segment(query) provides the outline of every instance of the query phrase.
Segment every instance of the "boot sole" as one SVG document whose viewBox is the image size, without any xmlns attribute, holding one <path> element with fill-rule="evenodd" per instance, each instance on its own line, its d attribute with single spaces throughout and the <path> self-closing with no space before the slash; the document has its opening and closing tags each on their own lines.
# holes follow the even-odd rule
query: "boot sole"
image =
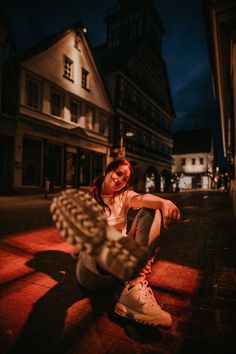
<svg viewBox="0 0 236 354">
<path fill-rule="evenodd" d="M 50 207 L 50 211 L 54 222 L 61 235 L 70 243 L 80 250 L 90 254 L 104 269 L 123 280 L 128 280 L 134 278 L 144 266 L 148 260 L 147 248 L 140 245 L 132 239 L 127 237 L 122 237 L 116 240 L 109 240 L 106 233 L 107 222 L 105 214 L 102 207 L 98 204 L 96 200 L 86 193 L 75 189 L 69 189 L 59 193 L 53 200 Z"/>
<path fill-rule="evenodd" d="M 159 322 L 155 322 L 155 320 L 154 320 L 147 315 L 142 314 L 144 313 L 139 313 L 133 310 L 128 308 L 124 305 L 120 303 L 117 303 L 114 310 L 116 314 L 123 317 L 127 319 L 130 319 L 138 323 L 150 326 L 155 327 L 166 329 L 171 327 L 172 323 L 172 322 L 168 324 Z"/>
</svg>

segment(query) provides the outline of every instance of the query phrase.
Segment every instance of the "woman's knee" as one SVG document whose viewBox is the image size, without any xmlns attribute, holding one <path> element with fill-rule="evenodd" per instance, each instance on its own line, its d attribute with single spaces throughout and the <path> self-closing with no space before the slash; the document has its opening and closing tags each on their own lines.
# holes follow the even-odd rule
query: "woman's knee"
<svg viewBox="0 0 236 354">
<path fill-rule="evenodd" d="M 146 209 L 142 208 L 144 209 L 140 209 L 134 220 L 130 230 L 129 236 L 130 236 L 136 239 L 135 240 L 143 245 L 148 245 L 154 241 L 156 239 L 157 239 L 160 234 L 161 226 L 161 221 L 162 219 L 160 210 L 150 209 Z"/>
<path fill-rule="evenodd" d="M 130 229 L 129 236 L 133 237 L 138 242 L 141 244 L 146 245 L 148 244 L 148 237 L 154 218 L 153 212 L 148 209 L 140 209 L 136 216 Z"/>
</svg>

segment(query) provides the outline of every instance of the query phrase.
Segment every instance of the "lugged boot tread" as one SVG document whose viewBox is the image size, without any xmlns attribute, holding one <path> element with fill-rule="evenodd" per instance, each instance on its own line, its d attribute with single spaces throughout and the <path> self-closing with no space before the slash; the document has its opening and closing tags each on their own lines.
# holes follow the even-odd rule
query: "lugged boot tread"
<svg viewBox="0 0 236 354">
<path fill-rule="evenodd" d="M 92 197 L 80 191 L 74 189 L 71 189 L 60 192 L 53 200 L 50 208 L 53 219 L 62 236 L 69 242 L 76 246 L 78 249 L 87 251 L 88 253 L 96 253 L 99 247 L 98 246 L 103 244 L 105 240 L 106 226 L 107 225 L 105 216 L 103 210 Z M 90 248 L 90 252 L 89 252 L 88 248 Z"/>
<path fill-rule="evenodd" d="M 144 266 L 148 260 L 147 248 L 139 244 L 129 237 L 122 237 L 116 240 L 111 240 L 107 239 L 106 229 L 107 223 L 106 217 L 102 207 L 97 202 L 94 198 L 84 192 L 73 189 L 69 189 L 59 193 L 53 200 L 50 209 L 54 222 L 60 233 L 66 240 L 80 250 L 94 256 L 96 261 L 105 269 L 113 274 L 123 280 L 127 280 L 135 277 Z M 99 263 L 99 253 L 104 252 L 107 254 L 105 264 Z"/>
</svg>

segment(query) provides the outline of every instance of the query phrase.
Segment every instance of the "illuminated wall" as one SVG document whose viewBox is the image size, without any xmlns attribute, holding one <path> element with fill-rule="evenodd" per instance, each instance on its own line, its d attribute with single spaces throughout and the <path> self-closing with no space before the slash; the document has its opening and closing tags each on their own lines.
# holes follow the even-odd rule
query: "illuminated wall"
<svg viewBox="0 0 236 354">
<path fill-rule="evenodd" d="M 114 113 L 92 54 L 82 29 L 71 28 L 49 40 L 46 40 L 38 46 L 37 50 L 30 51 L 20 60 L 18 68 L 19 76 L 17 111 L 18 116 L 15 143 L 13 181 L 13 186 L 16 191 L 31 189 L 40 191 L 44 190 L 45 183 L 49 178 L 54 181 L 57 188 L 84 186 L 90 184 L 96 175 L 101 173 L 105 166 L 110 160 L 110 134 Z M 6 102 L 13 100 L 10 93 L 6 98 Z"/>
<path fill-rule="evenodd" d="M 213 155 L 208 153 L 193 153 L 189 154 L 173 155 L 173 160 L 172 173 L 179 175 L 179 188 L 183 190 L 186 189 L 190 189 L 194 187 L 194 178 L 198 177 L 197 187 L 199 188 L 206 189 L 211 188 L 211 181 L 213 174 Z"/>
<path fill-rule="evenodd" d="M 192 154 L 174 155 L 173 154 L 174 161 L 173 172 L 182 173 L 199 173 L 212 172 L 212 168 L 213 156 L 208 153 L 190 153 Z"/>
</svg>

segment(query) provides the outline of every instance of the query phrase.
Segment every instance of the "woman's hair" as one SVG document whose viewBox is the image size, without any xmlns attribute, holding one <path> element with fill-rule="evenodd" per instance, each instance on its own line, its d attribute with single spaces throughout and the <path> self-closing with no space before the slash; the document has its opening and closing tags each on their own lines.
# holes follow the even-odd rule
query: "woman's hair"
<svg viewBox="0 0 236 354">
<path fill-rule="evenodd" d="M 101 195 L 102 195 L 102 186 L 105 176 L 110 172 L 116 170 L 119 166 L 124 165 L 128 166 L 130 171 L 130 175 L 129 179 L 124 187 L 119 191 L 114 193 L 114 195 L 120 194 L 121 193 L 129 187 L 133 178 L 133 174 L 134 174 L 132 166 L 128 160 L 124 159 L 117 159 L 119 160 L 115 160 L 108 164 L 103 174 L 97 177 L 90 186 L 89 190 L 89 194 L 94 197 L 99 204 L 103 206 L 104 210 L 108 209 L 110 212 L 110 209 L 108 205 L 104 203 L 104 202 Z"/>
</svg>

